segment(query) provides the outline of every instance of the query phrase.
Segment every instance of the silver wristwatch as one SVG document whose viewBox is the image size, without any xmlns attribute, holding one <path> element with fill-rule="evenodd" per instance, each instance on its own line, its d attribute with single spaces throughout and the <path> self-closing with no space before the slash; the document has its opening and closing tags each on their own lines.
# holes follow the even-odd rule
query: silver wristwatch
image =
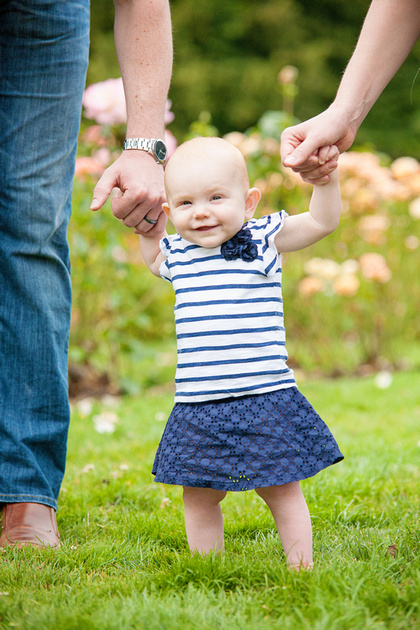
<svg viewBox="0 0 420 630">
<path fill-rule="evenodd" d="M 145 151 L 149 153 L 155 158 L 157 163 L 164 164 L 166 159 L 167 153 L 167 149 L 165 143 L 160 139 L 134 138 L 128 138 L 124 141 L 123 148 L 125 150 L 130 150 L 132 149 Z"/>
</svg>

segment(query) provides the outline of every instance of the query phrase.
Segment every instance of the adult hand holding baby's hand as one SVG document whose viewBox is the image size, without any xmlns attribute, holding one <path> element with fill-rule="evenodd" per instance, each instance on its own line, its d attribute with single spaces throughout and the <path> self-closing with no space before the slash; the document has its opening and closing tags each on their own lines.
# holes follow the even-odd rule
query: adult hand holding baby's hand
<svg viewBox="0 0 420 630">
<path fill-rule="evenodd" d="M 335 145 L 340 152 L 347 150 L 353 143 L 358 128 L 349 118 L 347 111 L 334 104 L 320 114 L 304 122 L 285 129 L 281 136 L 281 145 L 280 149 L 282 164 L 300 174 L 303 180 L 312 184 L 320 184 L 327 183 L 329 173 L 335 169 L 337 165 L 332 155 L 326 155 L 328 149 Z"/>
<path fill-rule="evenodd" d="M 148 238 L 158 239 L 164 234 L 166 230 L 167 220 L 167 216 L 163 210 L 161 210 L 156 223 L 152 225 L 148 224 L 148 229 L 141 229 L 135 228 L 134 232 Z M 145 224 L 144 220 L 141 224 L 141 228 L 143 228 Z"/>
<path fill-rule="evenodd" d="M 303 181 L 313 185 L 324 185 L 328 183 L 330 179 L 330 174 L 338 167 L 338 160 L 340 153 L 338 148 L 334 145 L 321 147 L 313 157 L 318 158 L 318 165 L 313 170 L 306 172 L 301 172 L 300 174 Z"/>
<path fill-rule="evenodd" d="M 333 145 L 327 145 L 321 147 L 313 152 L 302 164 L 301 166 L 291 169 L 295 172 L 299 173 L 304 182 L 314 185 L 326 185 L 329 181 L 329 175 L 337 168 L 340 152 L 337 146 Z M 287 167 L 287 157 L 283 161 Z"/>
</svg>

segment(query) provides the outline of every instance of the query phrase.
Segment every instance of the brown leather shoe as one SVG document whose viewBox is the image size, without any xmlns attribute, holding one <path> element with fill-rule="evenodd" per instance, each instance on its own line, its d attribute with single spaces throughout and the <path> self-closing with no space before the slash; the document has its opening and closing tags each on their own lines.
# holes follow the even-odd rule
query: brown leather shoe
<svg viewBox="0 0 420 630">
<path fill-rule="evenodd" d="M 0 547 L 14 546 L 20 548 L 25 546 L 40 547 L 59 547 L 60 543 L 56 520 L 56 515 L 54 509 L 48 506 L 37 503 L 12 503 L 3 505 L 3 511 L 2 530 L 0 538 Z"/>
</svg>

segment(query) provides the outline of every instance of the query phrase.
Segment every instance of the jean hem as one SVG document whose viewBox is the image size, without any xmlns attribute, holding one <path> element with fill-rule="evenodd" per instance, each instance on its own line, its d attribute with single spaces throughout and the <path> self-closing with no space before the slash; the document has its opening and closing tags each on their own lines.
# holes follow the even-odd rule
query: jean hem
<svg viewBox="0 0 420 630">
<path fill-rule="evenodd" d="M 10 495 L 4 494 L 0 494 L 0 503 L 38 503 L 52 507 L 56 512 L 58 507 L 57 501 L 43 495 L 23 494 L 16 494 Z"/>
</svg>

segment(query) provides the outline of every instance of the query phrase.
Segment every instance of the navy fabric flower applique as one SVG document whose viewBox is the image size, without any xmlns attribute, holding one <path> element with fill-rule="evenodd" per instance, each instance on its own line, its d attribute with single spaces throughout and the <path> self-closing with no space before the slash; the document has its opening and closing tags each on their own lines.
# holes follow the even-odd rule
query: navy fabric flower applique
<svg viewBox="0 0 420 630">
<path fill-rule="evenodd" d="M 251 262 L 257 258 L 258 254 L 258 249 L 256 244 L 252 240 L 252 236 L 251 231 L 247 228 L 243 228 L 230 239 L 221 245 L 221 255 L 227 260 L 233 260 L 239 258 L 247 262 Z"/>
</svg>

